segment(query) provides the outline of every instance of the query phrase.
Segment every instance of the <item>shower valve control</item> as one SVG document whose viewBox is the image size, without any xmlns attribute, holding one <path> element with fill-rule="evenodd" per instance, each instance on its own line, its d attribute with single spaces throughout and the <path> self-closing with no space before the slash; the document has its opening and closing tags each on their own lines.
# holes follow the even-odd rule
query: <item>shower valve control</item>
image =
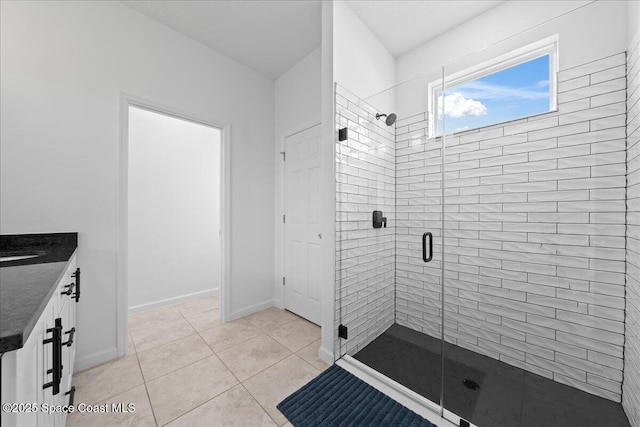
<svg viewBox="0 0 640 427">
<path fill-rule="evenodd" d="M 381 228 L 384 226 L 386 229 L 387 225 L 387 218 L 382 216 L 382 211 L 374 210 L 373 213 L 373 228 Z"/>
</svg>

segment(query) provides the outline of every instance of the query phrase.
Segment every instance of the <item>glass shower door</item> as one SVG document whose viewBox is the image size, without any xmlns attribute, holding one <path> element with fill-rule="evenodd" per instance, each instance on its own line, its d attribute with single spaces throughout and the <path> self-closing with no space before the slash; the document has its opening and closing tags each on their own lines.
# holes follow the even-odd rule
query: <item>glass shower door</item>
<svg viewBox="0 0 640 427">
<path fill-rule="evenodd" d="M 435 410 L 439 411 L 442 392 L 442 359 L 440 338 L 442 331 L 442 306 L 441 301 L 442 277 L 442 156 L 440 140 L 432 131 L 437 114 L 428 109 L 428 83 L 440 75 L 440 70 L 434 70 L 419 77 L 395 87 L 394 92 L 398 119 L 395 130 L 396 136 L 396 219 L 395 305 L 396 317 L 394 327 L 389 331 L 392 362 L 387 370 L 387 375 L 409 389 L 432 402 Z"/>
<path fill-rule="evenodd" d="M 336 87 L 336 358 L 350 359 L 434 403 L 429 406 L 458 424 L 462 418 L 482 427 L 582 425 L 621 425 L 609 410 L 620 401 L 624 337 L 625 105 L 625 52 L 608 50 L 606 56 L 576 41 L 573 31 L 587 31 L 578 24 L 598 16 L 605 2 L 595 2 L 473 53 L 445 66 L 363 99 L 340 86 Z M 554 39 L 575 43 L 562 65 L 554 51 Z M 546 69 L 548 74 L 519 87 L 512 83 Z M 591 28 L 582 38 L 592 40 L 599 30 Z M 394 123 L 386 123 L 392 113 L 398 117 Z"/>
<path fill-rule="evenodd" d="M 338 227 L 338 272 L 339 306 L 337 332 L 341 324 L 346 327 L 347 339 L 336 336 L 342 355 L 352 356 L 356 361 L 431 402 L 432 409 L 441 413 L 439 405 L 442 395 L 441 321 L 442 259 L 442 164 L 440 139 L 432 132 L 438 115 L 427 109 L 428 83 L 442 75 L 439 69 L 362 100 L 338 85 L 336 103 L 339 122 L 337 132 Z M 375 274 L 374 267 L 391 265 L 389 286 L 383 289 L 392 291 L 391 306 L 382 305 L 384 309 L 374 312 L 378 304 L 376 282 L 387 278 Z M 386 227 L 376 228 L 373 222 L 375 209 L 387 218 Z M 384 254 L 373 249 L 381 242 L 394 250 Z M 347 127 L 346 139 L 341 140 L 340 131 Z M 391 311 L 390 323 L 385 316 L 387 306 Z M 390 124 L 388 119 L 393 113 L 397 120 Z M 389 181 L 388 171 L 392 171 L 393 181 Z"/>
<path fill-rule="evenodd" d="M 336 315 L 336 341 L 337 357 L 355 355 L 391 326 L 394 322 L 395 203 L 394 195 L 395 181 L 395 164 L 394 127 L 386 125 L 386 116 L 376 118 L 376 114 L 391 113 L 391 109 L 379 110 L 338 84 L 335 91 L 336 103 L 336 258 L 337 262 L 336 275 L 337 292 Z"/>
<path fill-rule="evenodd" d="M 441 292 L 442 286 L 441 241 L 442 209 L 441 148 L 439 139 L 430 132 L 435 115 L 427 110 L 427 83 L 440 76 L 440 69 L 362 100 L 338 84 L 336 88 L 336 108 L 337 272 L 336 339 L 337 357 L 345 356 L 432 402 L 433 409 L 438 412 L 442 393 L 441 322 Z M 376 216 L 386 219 L 386 223 L 376 224 Z M 390 123 L 392 114 L 396 116 L 396 122 Z"/>
</svg>

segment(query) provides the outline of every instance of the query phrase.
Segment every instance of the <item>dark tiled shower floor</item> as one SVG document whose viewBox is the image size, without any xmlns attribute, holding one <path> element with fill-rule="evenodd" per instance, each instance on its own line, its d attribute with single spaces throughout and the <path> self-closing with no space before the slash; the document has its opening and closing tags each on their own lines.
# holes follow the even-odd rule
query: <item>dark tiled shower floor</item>
<svg viewBox="0 0 640 427">
<path fill-rule="evenodd" d="M 460 347 L 446 343 L 445 348 L 445 408 L 481 427 L 631 427 L 620 404 L 601 398 Z M 395 324 L 353 357 L 434 402 L 440 402 L 441 361 L 440 357 L 441 347 L 440 340 Z M 472 379 L 481 385 L 478 391 L 469 390 L 461 382 L 465 379 Z"/>
</svg>

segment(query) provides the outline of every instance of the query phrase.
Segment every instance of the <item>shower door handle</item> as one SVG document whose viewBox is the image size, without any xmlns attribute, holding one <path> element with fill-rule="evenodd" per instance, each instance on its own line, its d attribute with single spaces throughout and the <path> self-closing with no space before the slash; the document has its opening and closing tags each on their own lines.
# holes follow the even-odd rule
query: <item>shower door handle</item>
<svg viewBox="0 0 640 427">
<path fill-rule="evenodd" d="M 425 232 L 422 237 L 422 254 L 423 260 L 425 263 L 431 261 L 433 257 L 433 237 L 431 232 Z M 429 237 L 429 254 L 427 258 L 427 250 L 426 245 L 427 237 Z"/>
</svg>

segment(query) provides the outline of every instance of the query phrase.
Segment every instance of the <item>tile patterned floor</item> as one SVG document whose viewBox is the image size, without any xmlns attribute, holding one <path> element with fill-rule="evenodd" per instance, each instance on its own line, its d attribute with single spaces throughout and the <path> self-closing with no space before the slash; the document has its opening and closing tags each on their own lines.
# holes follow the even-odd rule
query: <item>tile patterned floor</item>
<svg viewBox="0 0 640 427">
<path fill-rule="evenodd" d="M 329 366 L 317 357 L 320 340 L 320 328 L 289 312 L 274 308 L 270 308 L 230 323 L 221 323 L 218 297 L 209 297 L 130 316 L 128 350 L 126 357 L 74 374 L 75 404 L 135 403 L 135 413 L 73 413 L 68 417 L 67 426 L 249 426 L 290 426 L 286 419 L 276 408 L 276 404 Z"/>
</svg>

